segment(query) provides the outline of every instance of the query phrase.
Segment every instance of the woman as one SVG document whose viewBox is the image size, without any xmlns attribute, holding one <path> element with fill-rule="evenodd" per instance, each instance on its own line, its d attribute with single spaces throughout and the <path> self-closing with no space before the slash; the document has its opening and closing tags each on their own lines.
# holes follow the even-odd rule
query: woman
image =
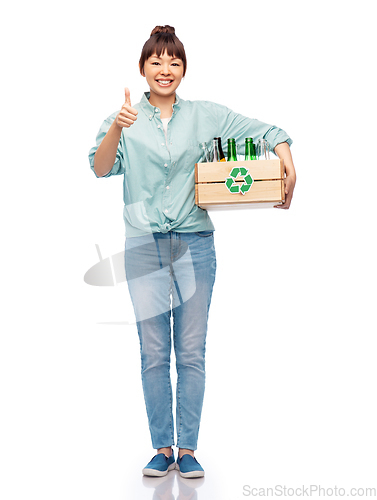
<svg viewBox="0 0 377 500">
<path fill-rule="evenodd" d="M 213 236 L 214 227 L 208 213 L 195 205 L 194 186 L 194 166 L 201 156 L 200 143 L 209 142 L 213 137 L 234 138 L 241 143 L 247 137 L 266 138 L 277 155 L 286 162 L 286 201 L 280 208 L 289 208 L 291 201 L 296 177 L 289 146 L 292 141 L 282 129 L 236 114 L 224 106 L 204 101 L 182 101 L 175 92 L 186 72 L 187 62 L 183 45 L 176 36 L 174 28 L 157 26 L 143 47 L 139 63 L 140 74 L 145 77 L 150 89 L 134 108 L 131 104 L 130 91 L 125 88 L 125 101 L 120 112 L 115 113 L 105 120 L 97 136 L 97 145 L 89 151 L 90 165 L 97 177 L 124 174 L 124 219 L 126 228 L 125 266 L 129 289 L 135 312 L 140 343 L 143 388 L 152 443 L 157 453 L 143 470 L 144 475 L 163 476 L 176 467 L 183 477 L 200 477 L 205 473 L 195 457 L 204 392 L 205 376 L 205 347 L 208 313 L 215 276 L 216 260 Z M 174 427 L 172 407 L 172 390 L 170 378 L 171 320 L 173 324 L 173 335 L 177 373 L 176 404 L 176 425 L 178 456 L 176 463 L 172 447 L 174 443 Z"/>
</svg>

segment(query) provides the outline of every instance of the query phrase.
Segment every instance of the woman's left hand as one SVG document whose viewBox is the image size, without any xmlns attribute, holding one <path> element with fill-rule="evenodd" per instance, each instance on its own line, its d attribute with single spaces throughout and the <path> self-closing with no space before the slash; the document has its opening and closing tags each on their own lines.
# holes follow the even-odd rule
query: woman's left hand
<svg viewBox="0 0 377 500">
<path fill-rule="evenodd" d="M 287 209 L 289 209 L 291 202 L 295 185 L 296 181 L 296 177 L 295 173 L 293 174 L 287 175 L 284 181 L 285 181 L 285 201 L 284 203 L 279 205 L 275 205 L 276 208 Z"/>
<path fill-rule="evenodd" d="M 274 151 L 276 155 L 280 158 L 284 160 L 285 170 L 286 174 L 285 181 L 285 202 L 279 205 L 275 205 L 276 208 L 289 209 L 291 202 L 296 181 L 296 173 L 291 153 L 290 148 L 287 142 L 284 142 L 277 145 Z"/>
</svg>

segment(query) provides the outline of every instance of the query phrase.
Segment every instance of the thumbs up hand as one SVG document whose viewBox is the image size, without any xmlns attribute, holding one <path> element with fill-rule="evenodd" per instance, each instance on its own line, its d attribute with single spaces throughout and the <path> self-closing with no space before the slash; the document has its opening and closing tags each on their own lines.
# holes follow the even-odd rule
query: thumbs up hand
<svg viewBox="0 0 377 500">
<path fill-rule="evenodd" d="M 127 88 L 125 88 L 125 101 L 120 111 L 115 120 L 117 125 L 122 128 L 129 128 L 137 119 L 137 114 L 138 114 L 137 110 L 131 107 L 130 90 Z"/>
</svg>

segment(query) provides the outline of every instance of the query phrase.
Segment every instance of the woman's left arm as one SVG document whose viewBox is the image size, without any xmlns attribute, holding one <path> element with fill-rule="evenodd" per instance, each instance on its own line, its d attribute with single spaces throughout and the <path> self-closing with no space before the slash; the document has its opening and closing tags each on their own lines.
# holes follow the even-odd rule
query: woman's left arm
<svg viewBox="0 0 377 500">
<path fill-rule="evenodd" d="M 236 141 L 241 141 L 240 153 L 243 153 L 244 142 L 244 138 L 248 137 L 252 137 L 255 143 L 260 139 L 264 139 L 268 141 L 270 145 L 274 146 L 274 151 L 276 155 L 284 160 L 286 172 L 285 185 L 285 203 L 275 207 L 286 209 L 290 206 L 296 181 L 296 174 L 291 154 L 290 147 L 292 141 L 286 132 L 282 129 L 273 125 L 262 122 L 256 119 L 252 119 L 236 113 L 224 106 L 212 103 L 208 104 L 215 108 L 217 134 L 222 137 L 234 137 Z"/>
<path fill-rule="evenodd" d="M 286 173 L 285 182 L 285 200 L 284 204 L 276 205 L 276 208 L 289 209 L 291 202 L 296 181 L 296 173 L 289 145 L 287 142 L 282 142 L 277 145 L 274 149 L 275 154 L 280 158 L 284 160 L 285 169 Z"/>
</svg>

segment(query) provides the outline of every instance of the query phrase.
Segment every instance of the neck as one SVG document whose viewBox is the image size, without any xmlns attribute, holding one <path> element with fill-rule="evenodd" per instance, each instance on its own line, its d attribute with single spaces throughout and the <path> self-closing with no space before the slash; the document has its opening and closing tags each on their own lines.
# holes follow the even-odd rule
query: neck
<svg viewBox="0 0 377 500">
<path fill-rule="evenodd" d="M 160 96 L 150 91 L 150 95 L 149 100 L 150 104 L 154 106 L 159 108 L 161 112 L 161 118 L 168 118 L 172 116 L 173 106 L 176 96 L 175 91 L 173 95 L 165 96 Z"/>
</svg>

